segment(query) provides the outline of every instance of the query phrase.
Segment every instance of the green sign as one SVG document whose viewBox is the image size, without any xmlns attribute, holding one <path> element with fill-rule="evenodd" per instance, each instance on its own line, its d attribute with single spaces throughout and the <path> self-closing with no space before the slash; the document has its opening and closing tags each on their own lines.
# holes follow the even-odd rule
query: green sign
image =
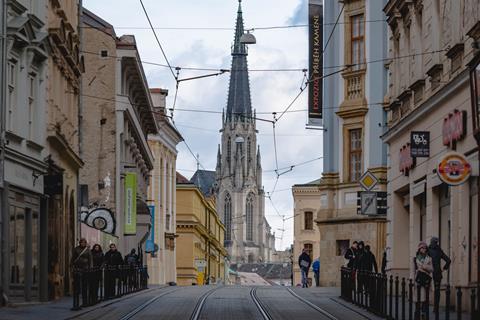
<svg viewBox="0 0 480 320">
<path fill-rule="evenodd" d="M 125 182 L 125 213 L 124 234 L 136 234 L 136 213 L 137 215 L 136 200 L 137 178 L 135 173 L 126 173 Z"/>
</svg>

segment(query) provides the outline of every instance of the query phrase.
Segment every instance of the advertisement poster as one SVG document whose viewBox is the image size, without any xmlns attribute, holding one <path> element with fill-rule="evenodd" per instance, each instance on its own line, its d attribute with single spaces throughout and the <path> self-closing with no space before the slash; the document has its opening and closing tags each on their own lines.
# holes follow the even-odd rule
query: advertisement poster
<svg viewBox="0 0 480 320">
<path fill-rule="evenodd" d="M 154 240 L 155 234 L 155 206 L 153 205 L 151 205 L 147 207 L 149 207 L 151 218 L 151 225 L 150 234 L 146 242 L 145 252 L 154 252 L 155 250 L 155 244 Z"/>
<path fill-rule="evenodd" d="M 125 180 L 125 217 L 124 234 L 136 234 L 136 216 L 137 210 L 136 201 L 137 177 L 135 173 L 126 173 Z"/>
</svg>

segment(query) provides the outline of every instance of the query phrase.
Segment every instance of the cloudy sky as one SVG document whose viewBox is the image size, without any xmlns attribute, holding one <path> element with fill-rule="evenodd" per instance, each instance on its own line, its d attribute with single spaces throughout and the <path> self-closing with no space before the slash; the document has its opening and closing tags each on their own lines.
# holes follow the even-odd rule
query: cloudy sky
<svg viewBox="0 0 480 320">
<path fill-rule="evenodd" d="M 173 0 L 167 1 L 143 0 L 171 65 L 183 67 L 230 68 L 231 59 L 230 50 L 233 38 L 238 0 Z M 249 47 L 249 69 L 307 69 L 307 29 L 303 27 L 254 31 L 258 43 Z M 125 34 L 135 34 L 142 60 L 147 62 L 166 63 L 150 29 L 139 0 L 84 0 L 84 6 L 113 25 L 118 36 Z M 307 94 L 303 94 L 290 109 L 299 111 L 286 114 L 277 124 L 277 140 L 279 168 L 287 167 L 322 156 L 321 131 L 304 129 L 307 119 Z M 312 181 L 321 176 L 322 161 L 315 161 L 308 164 L 296 167 L 292 171 L 281 176 L 271 198 L 274 205 L 267 199 L 265 214 L 277 237 L 277 250 L 286 247 L 293 242 L 293 218 L 285 221 L 285 232 L 281 231 L 283 223 L 276 210 L 287 218 L 293 216 L 293 198 L 291 192 L 291 185 Z M 257 117 L 272 119 L 272 112 L 281 113 L 298 93 L 303 77 L 303 72 L 273 72 L 259 71 L 250 73 L 253 108 L 257 110 Z M 177 126 L 194 153 L 199 154 L 201 165 L 208 170 L 215 170 L 217 146 L 220 141 L 221 113 L 197 113 L 177 110 L 174 116 Z M 246 28 L 305 24 L 307 20 L 307 0 L 242 0 Z M 221 112 L 226 105 L 229 75 L 181 83 L 178 94 L 176 109 L 189 109 Z M 273 137 L 271 124 L 258 121 L 259 141 L 262 153 L 263 179 L 266 192 L 272 192 L 276 178 Z M 144 67 L 150 87 L 167 88 L 170 92 L 167 103 L 172 107 L 175 83 L 169 69 L 145 64 Z M 196 168 L 196 161 L 185 146 L 180 144 L 177 166 L 178 171 L 188 177 L 192 176 Z M 182 71 L 179 78 L 205 74 L 205 71 Z M 204 30 L 194 28 L 222 28 L 222 30 Z M 168 28 L 187 28 L 176 31 Z"/>
</svg>

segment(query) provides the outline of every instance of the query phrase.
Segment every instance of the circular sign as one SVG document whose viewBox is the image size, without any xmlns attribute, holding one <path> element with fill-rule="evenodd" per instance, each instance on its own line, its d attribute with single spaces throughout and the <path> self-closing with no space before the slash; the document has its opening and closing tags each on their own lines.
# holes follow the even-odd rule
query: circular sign
<svg viewBox="0 0 480 320">
<path fill-rule="evenodd" d="M 472 169 L 470 164 L 467 160 L 462 154 L 456 153 L 448 153 L 441 158 L 437 167 L 437 173 L 440 179 L 445 183 L 449 185 L 458 185 L 462 184 L 467 181 L 471 174 Z"/>
</svg>

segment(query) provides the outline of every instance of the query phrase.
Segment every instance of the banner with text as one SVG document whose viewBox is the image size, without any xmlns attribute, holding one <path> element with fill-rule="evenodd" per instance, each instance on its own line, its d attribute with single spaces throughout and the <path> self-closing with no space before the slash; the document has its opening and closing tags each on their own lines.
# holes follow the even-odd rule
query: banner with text
<svg viewBox="0 0 480 320">
<path fill-rule="evenodd" d="M 151 225 L 150 234 L 146 242 L 145 252 L 149 252 L 151 253 L 155 252 L 155 207 L 156 206 L 152 205 L 147 206 L 149 207 L 151 218 Z"/>
<path fill-rule="evenodd" d="M 136 173 L 126 173 L 125 180 L 125 215 L 124 234 L 136 234 L 136 220 L 137 208 L 136 204 L 137 188 L 137 178 Z"/>
<path fill-rule="evenodd" d="M 322 1 L 318 0 L 310 0 L 309 3 L 309 84 L 308 88 L 309 96 L 309 125 L 322 125 L 323 113 L 322 107 L 323 87 L 323 81 L 321 77 L 323 76 L 323 8 Z"/>
</svg>

